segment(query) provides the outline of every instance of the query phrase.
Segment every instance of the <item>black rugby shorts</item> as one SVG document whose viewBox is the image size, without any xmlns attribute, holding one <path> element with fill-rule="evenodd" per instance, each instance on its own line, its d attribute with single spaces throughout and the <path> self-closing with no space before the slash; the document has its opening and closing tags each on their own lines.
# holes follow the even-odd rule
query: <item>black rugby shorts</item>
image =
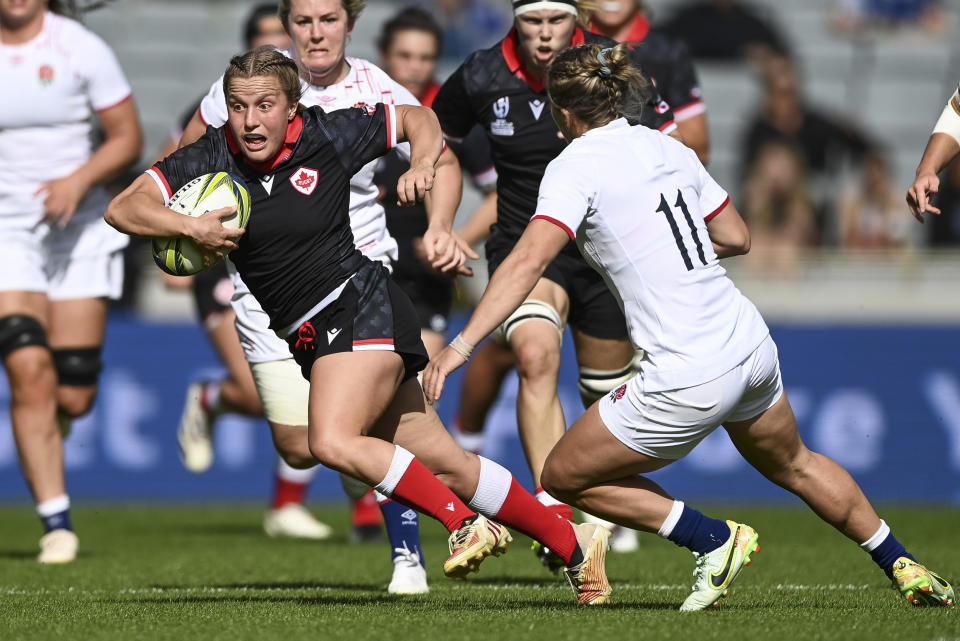
<svg viewBox="0 0 960 641">
<path fill-rule="evenodd" d="M 379 350 L 396 352 L 403 360 L 405 371 L 403 381 L 413 378 L 425 367 L 429 360 L 420 336 L 419 322 L 413 306 L 406 294 L 390 279 L 388 270 L 380 262 L 367 262 L 348 282 L 340 296 L 303 324 L 286 340 L 304 378 L 309 381 L 313 362 L 326 355 L 335 353 Z"/>
<path fill-rule="evenodd" d="M 611 339 L 628 338 L 626 320 L 615 298 L 600 275 L 578 254 L 574 255 L 565 250 L 548 265 L 543 276 L 559 285 L 567 293 L 570 303 L 568 323 L 577 330 L 594 337 Z M 514 247 L 516 240 L 507 237 L 495 229 L 487 241 L 485 248 L 489 274 L 492 275 Z"/>
</svg>

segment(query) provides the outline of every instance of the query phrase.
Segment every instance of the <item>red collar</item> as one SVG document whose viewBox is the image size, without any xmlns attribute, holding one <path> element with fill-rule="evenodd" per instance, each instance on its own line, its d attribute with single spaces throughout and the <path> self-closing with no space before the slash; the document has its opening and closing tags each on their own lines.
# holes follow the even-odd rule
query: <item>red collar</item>
<svg viewBox="0 0 960 641">
<path fill-rule="evenodd" d="M 419 99 L 422 106 L 431 107 L 440 89 L 440 85 L 433 81 L 431 81 L 422 97 Z"/>
<path fill-rule="evenodd" d="M 259 163 L 254 163 L 249 161 L 244 158 L 244 162 L 263 173 L 268 173 L 274 169 L 285 160 L 290 157 L 303 129 L 303 121 L 301 115 L 297 114 L 288 124 L 284 140 L 284 143 L 272 160 Z M 241 153 L 240 147 L 233 134 L 232 130 L 227 125 L 226 130 L 227 143 L 232 153 L 237 154 Z"/>
<path fill-rule="evenodd" d="M 509 70 L 519 78 L 525 81 L 533 91 L 539 93 L 543 91 L 545 87 L 545 81 L 535 77 L 527 71 L 523 64 L 517 49 L 516 34 L 516 28 L 514 27 L 503 41 L 501 47 L 503 56 Z M 576 27 L 569 46 L 573 47 L 584 44 L 585 40 L 584 34 L 580 27 Z"/>
<path fill-rule="evenodd" d="M 650 24 L 644 15 L 638 12 L 634 18 L 632 26 L 621 42 L 641 43 L 646 37 L 650 30 Z M 596 34 L 603 35 L 596 26 L 591 25 L 591 31 Z"/>
</svg>

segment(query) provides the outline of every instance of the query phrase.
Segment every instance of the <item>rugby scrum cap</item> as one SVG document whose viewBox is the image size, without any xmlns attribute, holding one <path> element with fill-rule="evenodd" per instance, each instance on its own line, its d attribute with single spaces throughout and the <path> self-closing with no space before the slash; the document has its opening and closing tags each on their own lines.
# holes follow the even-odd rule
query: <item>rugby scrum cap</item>
<svg viewBox="0 0 960 641">
<path fill-rule="evenodd" d="M 512 0 L 515 17 L 530 11 L 541 10 L 565 11 L 577 16 L 578 11 L 578 0 Z"/>
</svg>

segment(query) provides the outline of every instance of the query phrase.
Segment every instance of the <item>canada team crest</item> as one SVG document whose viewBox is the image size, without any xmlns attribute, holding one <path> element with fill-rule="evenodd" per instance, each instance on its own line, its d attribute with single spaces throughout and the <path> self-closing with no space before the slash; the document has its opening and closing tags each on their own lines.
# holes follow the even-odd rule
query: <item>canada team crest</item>
<svg viewBox="0 0 960 641">
<path fill-rule="evenodd" d="M 318 171 L 315 169 L 307 168 L 300 166 L 289 178 L 291 184 L 296 190 L 305 195 L 311 195 L 317 186 L 318 180 Z"/>
</svg>

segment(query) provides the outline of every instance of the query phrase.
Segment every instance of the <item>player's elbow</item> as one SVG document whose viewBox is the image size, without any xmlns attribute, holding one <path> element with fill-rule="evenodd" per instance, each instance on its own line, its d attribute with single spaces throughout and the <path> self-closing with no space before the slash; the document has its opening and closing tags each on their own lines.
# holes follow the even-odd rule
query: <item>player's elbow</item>
<svg viewBox="0 0 960 641">
<path fill-rule="evenodd" d="M 125 194 L 120 194 L 112 199 L 108 205 L 104 214 L 105 221 L 112 227 L 122 232 L 126 232 L 124 225 L 125 216 L 124 215 L 124 206 L 129 195 Z"/>
<path fill-rule="evenodd" d="M 729 255 L 745 255 L 750 251 L 751 245 L 751 240 L 749 230 L 744 226 L 732 241 L 729 247 Z"/>
</svg>

